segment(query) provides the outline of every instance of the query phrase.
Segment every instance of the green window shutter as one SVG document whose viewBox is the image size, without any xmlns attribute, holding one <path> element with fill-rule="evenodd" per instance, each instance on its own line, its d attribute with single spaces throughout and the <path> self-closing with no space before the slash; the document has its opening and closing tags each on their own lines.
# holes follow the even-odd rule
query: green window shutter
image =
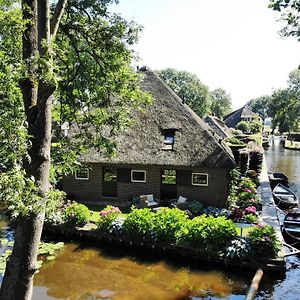
<svg viewBox="0 0 300 300">
<path fill-rule="evenodd" d="M 191 176 L 192 172 L 191 171 L 179 170 L 177 172 L 177 185 L 182 186 L 191 186 Z"/>
<path fill-rule="evenodd" d="M 131 182 L 131 169 L 123 168 L 118 168 L 117 171 L 117 180 L 118 182 L 129 183 Z"/>
</svg>

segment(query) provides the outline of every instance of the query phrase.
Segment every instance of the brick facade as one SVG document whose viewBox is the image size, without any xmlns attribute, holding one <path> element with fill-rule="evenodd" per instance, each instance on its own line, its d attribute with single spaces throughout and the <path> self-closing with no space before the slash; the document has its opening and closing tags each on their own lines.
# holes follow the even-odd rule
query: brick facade
<svg viewBox="0 0 300 300">
<path fill-rule="evenodd" d="M 130 177 L 127 182 L 118 178 L 117 187 L 117 198 L 112 198 L 102 197 L 102 171 L 103 165 L 99 164 L 90 164 L 89 176 L 88 180 L 77 180 L 74 175 L 70 175 L 63 180 L 63 189 L 72 199 L 88 203 L 110 203 L 122 202 L 126 203 L 136 196 L 147 194 L 154 194 L 155 198 L 160 199 L 161 181 L 161 170 L 166 169 L 164 166 L 136 166 L 131 165 L 117 166 L 117 173 L 120 170 L 146 170 L 146 183 L 136 182 L 130 182 Z M 224 207 L 227 199 L 229 178 L 229 170 L 223 169 L 207 169 L 173 168 L 169 167 L 168 169 L 176 169 L 178 176 L 177 185 L 177 196 L 183 196 L 192 199 L 198 200 L 206 206 L 212 205 L 219 207 Z M 208 186 L 196 186 L 191 184 L 191 172 L 200 173 L 208 173 Z M 179 180 L 179 175 L 182 178 Z"/>
</svg>

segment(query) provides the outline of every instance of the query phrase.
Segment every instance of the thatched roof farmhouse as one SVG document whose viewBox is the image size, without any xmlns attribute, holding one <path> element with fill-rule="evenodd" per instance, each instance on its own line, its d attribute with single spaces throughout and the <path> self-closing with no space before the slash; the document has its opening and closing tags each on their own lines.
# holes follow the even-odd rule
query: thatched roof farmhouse
<svg viewBox="0 0 300 300">
<path fill-rule="evenodd" d="M 232 112 L 224 117 L 224 121 L 227 126 L 231 128 L 235 128 L 238 123 L 242 121 L 252 122 L 254 120 L 261 120 L 260 116 L 252 111 L 246 106 L 243 106 L 243 107 L 237 110 Z"/>
<path fill-rule="evenodd" d="M 139 70 L 142 77 L 141 86 L 143 90 L 149 92 L 153 98 L 153 104 L 149 105 L 145 111 L 135 111 L 132 116 L 136 122 L 131 127 L 122 132 L 116 137 L 117 145 L 117 156 L 109 158 L 94 150 L 80 157 L 81 161 L 90 166 L 89 170 L 81 171 L 81 175 L 67 177 L 64 181 L 64 189 L 76 199 L 88 202 L 100 203 L 104 201 L 114 203 L 114 201 L 123 202 L 129 201 L 132 197 L 144 194 L 153 194 L 157 199 L 168 198 L 175 198 L 179 195 L 201 201 L 206 205 L 224 206 L 228 189 L 229 172 L 235 165 L 231 150 L 215 135 L 209 129 L 207 124 L 200 118 L 150 69 L 144 67 Z"/>
</svg>

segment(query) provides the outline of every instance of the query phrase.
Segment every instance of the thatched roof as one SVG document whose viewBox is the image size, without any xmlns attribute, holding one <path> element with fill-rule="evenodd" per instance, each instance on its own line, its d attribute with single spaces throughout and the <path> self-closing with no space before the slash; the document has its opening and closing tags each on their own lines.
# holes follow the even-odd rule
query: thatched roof
<svg viewBox="0 0 300 300">
<path fill-rule="evenodd" d="M 154 72 L 144 66 L 140 70 L 142 77 L 141 88 L 145 91 L 149 92 L 153 97 L 153 104 L 148 106 L 144 112 L 138 111 L 134 111 L 132 118 L 137 121 L 134 125 L 119 134 L 116 139 L 117 143 L 117 156 L 109 159 L 101 155 L 94 150 L 89 153 L 82 156 L 82 160 L 86 162 L 112 163 L 119 164 L 132 164 L 153 165 L 176 166 L 210 167 L 215 168 L 231 168 L 235 165 L 233 156 L 230 149 L 220 141 L 217 140 L 208 130 L 207 124 L 194 113 Z M 167 130 L 175 131 L 175 142 L 172 150 L 165 150 L 164 138 Z"/>
<path fill-rule="evenodd" d="M 218 118 L 214 116 L 207 116 L 205 119 L 205 121 L 210 127 L 213 134 L 217 134 L 220 138 L 225 139 L 223 138 L 231 137 L 232 135 L 231 129 L 221 120 Z"/>
<path fill-rule="evenodd" d="M 256 118 L 260 119 L 260 116 L 257 114 L 253 112 L 246 106 L 243 107 L 233 112 L 232 112 L 224 117 L 224 121 L 227 126 L 231 128 L 235 128 L 235 127 L 242 119 L 247 118 Z"/>
</svg>

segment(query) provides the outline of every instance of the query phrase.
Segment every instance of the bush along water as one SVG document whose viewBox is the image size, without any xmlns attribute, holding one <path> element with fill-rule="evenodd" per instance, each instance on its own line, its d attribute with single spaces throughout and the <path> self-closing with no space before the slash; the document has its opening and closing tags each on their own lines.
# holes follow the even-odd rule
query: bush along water
<svg viewBox="0 0 300 300">
<path fill-rule="evenodd" d="M 69 201 L 64 205 L 63 210 L 63 217 L 64 222 L 70 225 L 75 226 L 84 226 L 88 221 L 90 216 L 90 212 L 88 208 L 85 205 L 74 202 Z"/>
<path fill-rule="evenodd" d="M 141 209 L 132 208 L 131 212 L 127 214 L 122 214 L 118 207 L 108 206 L 99 213 L 100 216 L 97 222 L 98 228 L 102 233 L 106 233 L 131 240 L 137 240 L 164 245 L 171 245 L 187 249 L 193 249 L 203 256 L 211 258 L 222 258 L 228 260 L 239 261 L 250 260 L 255 257 L 269 258 L 276 257 L 280 248 L 273 227 L 265 225 L 254 226 L 247 237 L 242 237 L 238 236 L 236 227 L 233 222 L 225 216 L 219 216 L 224 213 L 221 209 L 208 208 L 205 214 L 190 219 L 187 213 L 177 208 L 162 208 L 158 211 L 154 212 L 147 208 Z M 67 222 L 73 224 L 83 224 L 82 217 L 78 218 L 78 215 L 82 216 L 81 204 L 69 203 L 64 212 L 65 217 Z M 243 217 L 252 216 L 256 216 L 256 207 L 250 206 L 245 209 L 239 209 Z M 89 214 L 87 207 L 83 215 L 88 219 Z"/>
<path fill-rule="evenodd" d="M 276 257 L 278 252 L 280 249 L 280 244 L 276 236 L 276 233 L 273 227 L 269 225 L 259 224 L 253 228 L 249 233 L 248 236 L 253 248 L 255 255 L 259 257 L 265 257 L 272 258 Z"/>
</svg>

